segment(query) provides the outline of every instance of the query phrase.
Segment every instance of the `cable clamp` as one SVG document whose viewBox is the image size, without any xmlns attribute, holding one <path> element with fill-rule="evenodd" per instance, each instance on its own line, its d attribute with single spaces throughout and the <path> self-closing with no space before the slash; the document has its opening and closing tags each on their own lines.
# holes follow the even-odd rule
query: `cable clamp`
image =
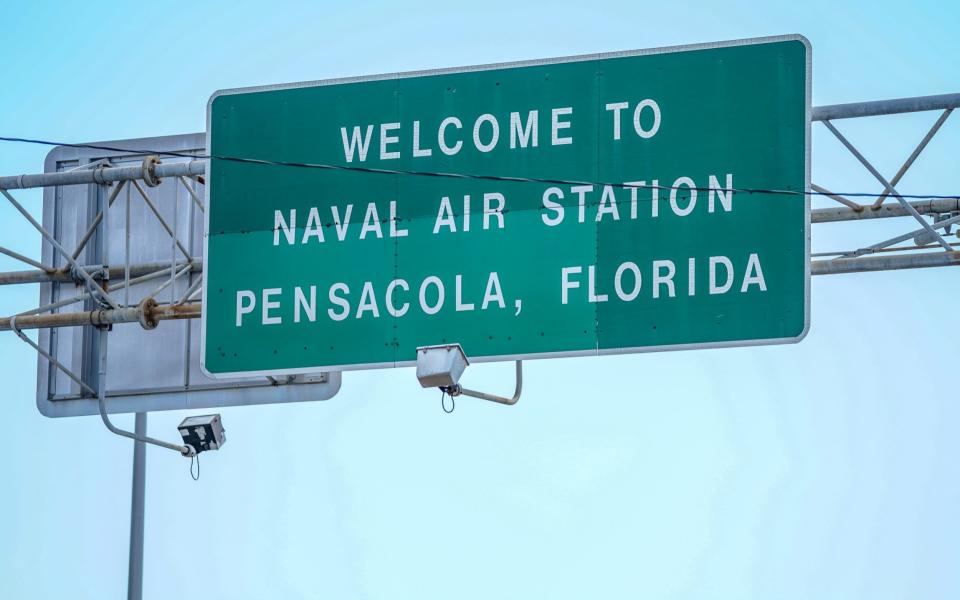
<svg viewBox="0 0 960 600">
<path fill-rule="evenodd" d="M 160 185 L 161 179 L 156 174 L 155 169 L 161 162 L 157 155 L 151 155 L 144 158 L 141 167 L 141 176 L 146 186 L 151 187 L 156 187 Z"/>
<path fill-rule="evenodd" d="M 104 169 L 111 165 L 107 164 L 101 164 L 95 167 L 92 174 L 94 180 L 97 184 L 104 185 L 111 185 L 104 177 L 103 173 Z"/>
<path fill-rule="evenodd" d="M 89 277 L 95 281 L 104 281 L 108 279 L 109 271 L 105 265 L 96 265 L 82 266 L 75 264 L 70 266 L 68 274 L 75 285 L 79 286 L 84 285 L 87 281 L 83 274 L 85 272 Z"/>
<path fill-rule="evenodd" d="M 154 316 L 153 311 L 159 305 L 154 298 L 146 298 L 138 305 L 138 312 L 139 322 L 143 329 L 148 330 L 155 329 L 158 325 L 158 319 Z"/>
</svg>

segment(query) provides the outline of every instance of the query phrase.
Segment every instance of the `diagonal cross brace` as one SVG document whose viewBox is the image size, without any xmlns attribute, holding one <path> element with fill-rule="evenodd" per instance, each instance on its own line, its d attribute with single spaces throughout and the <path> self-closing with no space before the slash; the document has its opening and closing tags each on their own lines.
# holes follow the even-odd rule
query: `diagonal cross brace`
<svg viewBox="0 0 960 600">
<path fill-rule="evenodd" d="M 136 180 L 131 180 L 131 182 L 140 195 L 144 200 L 148 207 L 158 220 L 162 226 L 172 238 L 177 247 L 184 255 L 188 261 L 192 260 L 192 257 L 188 250 L 183 246 L 176 234 L 160 213 L 156 206 Z"/>
<path fill-rule="evenodd" d="M 926 229 L 918 229 L 860 249 L 846 253 L 841 257 L 857 257 L 874 253 L 891 246 L 908 240 L 917 236 L 922 233 L 926 232 Z M 960 216 L 956 216 L 936 222 L 932 226 L 936 229 L 944 228 L 960 222 Z"/>
<path fill-rule="evenodd" d="M 953 110 L 951 107 L 943 111 L 940 116 L 911 154 L 903 164 L 890 182 L 892 186 L 896 186 L 922 152 L 926 147 L 932 138 L 939 130 L 947 118 L 949 117 Z M 884 191 L 870 207 L 875 210 L 880 208 L 889 193 Z"/>
<path fill-rule="evenodd" d="M 103 219 L 104 213 L 102 209 L 90 224 L 87 230 L 78 243 L 72 255 L 73 259 L 77 259 L 99 225 Z M 107 201 L 107 207 L 111 206 L 126 182 L 121 182 L 112 191 Z"/>
<path fill-rule="evenodd" d="M 884 187 L 888 194 L 894 196 L 907 212 L 911 214 L 934 239 L 948 252 L 952 252 L 953 248 L 950 245 L 923 217 L 916 209 L 899 194 L 896 190 L 879 172 L 836 128 L 829 120 L 824 120 L 823 123 L 837 138 Z"/>
<path fill-rule="evenodd" d="M 45 239 L 54 247 L 81 276 L 88 285 L 90 290 L 100 290 L 99 285 L 95 282 L 88 272 L 80 265 L 76 261 L 66 249 L 38 222 L 33 217 L 6 189 L 0 189 L 0 191 L 40 234 Z M 105 302 L 115 309 L 119 306 L 105 290 L 101 290 L 100 294 Z"/>
</svg>

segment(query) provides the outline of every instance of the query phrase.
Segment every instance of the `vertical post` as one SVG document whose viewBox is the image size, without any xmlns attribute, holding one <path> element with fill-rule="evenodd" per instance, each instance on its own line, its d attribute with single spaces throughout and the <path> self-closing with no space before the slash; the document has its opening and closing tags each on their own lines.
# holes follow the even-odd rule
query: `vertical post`
<svg viewBox="0 0 960 600">
<path fill-rule="evenodd" d="M 145 519 L 145 471 L 146 465 L 145 442 L 135 439 L 134 444 L 131 498 L 130 537 L 128 572 L 128 600 L 142 600 L 144 523 Z M 98 332 L 99 350 L 98 397 L 102 410 L 105 410 L 108 360 L 107 343 L 109 327 L 101 327 Z M 108 199 L 102 206 L 102 219 L 100 223 L 100 262 L 107 266 L 110 262 L 108 236 L 110 203 Z M 129 246 L 130 225 L 129 218 L 130 204 L 128 195 L 126 206 L 124 259 L 126 263 L 125 274 L 125 283 L 129 284 Z M 146 436 L 147 428 L 147 414 L 137 413 L 135 419 L 135 433 L 142 438 Z M 105 185 L 98 187 L 98 196 L 105 197 Z M 129 304 L 129 285 L 125 289 L 125 305 Z M 109 278 L 104 278 L 103 287 L 109 291 Z"/>
<path fill-rule="evenodd" d="M 142 600 L 145 509 L 145 484 L 146 450 L 144 441 L 136 440 L 134 444 L 132 485 L 130 531 L 129 565 L 128 574 L 128 600 Z M 145 436 L 147 432 L 147 413 L 136 413 L 135 422 L 135 433 L 139 436 Z"/>
</svg>

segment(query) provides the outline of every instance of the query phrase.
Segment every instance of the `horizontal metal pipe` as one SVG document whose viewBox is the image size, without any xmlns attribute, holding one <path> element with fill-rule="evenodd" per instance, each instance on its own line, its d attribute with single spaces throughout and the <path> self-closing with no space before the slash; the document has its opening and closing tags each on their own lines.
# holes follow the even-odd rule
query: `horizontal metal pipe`
<svg viewBox="0 0 960 600">
<path fill-rule="evenodd" d="M 870 219 L 911 216 L 907 209 L 899 203 L 890 202 L 877 208 L 868 205 L 859 211 L 845 207 L 835 207 L 815 209 L 811 210 L 811 223 L 820 223 Z M 960 211 L 960 200 L 954 199 L 935 199 L 909 202 L 919 214 L 942 214 Z"/>
<path fill-rule="evenodd" d="M 520 398 L 522 391 L 522 361 L 518 360 L 515 363 L 515 390 L 513 396 L 508 398 L 506 397 L 479 391 L 468 389 L 456 384 L 450 388 L 442 388 L 454 397 L 464 395 L 497 403 L 511 406 L 517 403 Z"/>
<path fill-rule="evenodd" d="M 17 328 L 21 330 L 28 329 L 84 326 L 88 325 L 101 326 L 114 324 L 139 322 L 151 328 L 159 321 L 198 318 L 201 314 L 201 303 L 193 303 L 178 305 L 158 305 L 148 303 L 135 307 L 36 315 L 24 315 L 16 318 Z M 10 331 L 10 318 L 0 318 L 0 331 Z"/>
<path fill-rule="evenodd" d="M 100 184 L 124 181 L 140 180 L 144 178 L 143 165 L 111 167 L 53 173 L 33 174 L 0 177 L 0 189 L 7 190 L 81 184 Z M 159 178 L 201 175 L 205 173 L 207 161 L 194 160 L 186 162 L 157 163 L 153 168 L 154 175 Z"/>
<path fill-rule="evenodd" d="M 165 305 L 147 303 L 134 307 L 37 315 L 24 315 L 17 318 L 17 329 L 29 329 L 93 325 L 97 326 L 124 323 L 139 322 L 152 328 L 158 321 L 200 318 L 201 314 L 201 303 L 194 302 L 185 304 Z M 949 266 L 960 266 L 960 251 L 886 255 L 876 255 L 854 258 L 841 258 L 830 260 L 815 260 L 811 262 L 811 275 L 823 275 Z M 514 397 L 510 399 L 461 388 L 455 395 L 463 394 L 507 404 L 514 404 L 519 397 L 522 383 L 521 361 L 517 361 L 517 384 Z M 0 331 L 10 331 L 10 318 L 0 318 Z"/>
<path fill-rule="evenodd" d="M 960 107 L 960 93 L 925 96 L 865 102 L 840 104 L 812 107 L 812 120 L 817 121 L 874 116 L 938 110 L 954 109 Z"/>
<path fill-rule="evenodd" d="M 61 268 L 50 272 L 39 270 L 31 270 L 0 273 L 0 285 L 53 282 L 73 282 L 69 269 Z M 146 275 L 171 266 L 170 261 L 130 265 L 130 274 L 131 278 Z M 125 266 L 109 267 L 109 276 L 111 280 L 121 279 L 125 277 Z M 193 257 L 191 261 L 191 272 L 196 273 L 202 272 L 203 262 L 200 257 Z M 187 265 L 186 261 L 178 261 L 177 268 Z M 88 271 L 97 270 L 93 266 L 85 266 Z"/>
<path fill-rule="evenodd" d="M 921 268 L 952 266 L 960 266 L 960 252 L 955 251 L 945 252 L 938 251 L 913 254 L 885 255 L 877 255 L 855 258 L 841 258 L 830 260 L 811 261 L 811 275 L 819 275 L 839 274 Z"/>
</svg>

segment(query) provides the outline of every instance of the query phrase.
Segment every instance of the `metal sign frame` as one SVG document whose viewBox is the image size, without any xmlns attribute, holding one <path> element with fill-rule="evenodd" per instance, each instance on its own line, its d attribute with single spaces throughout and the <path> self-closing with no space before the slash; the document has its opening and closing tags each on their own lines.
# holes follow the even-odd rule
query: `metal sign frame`
<svg viewBox="0 0 960 600">
<path fill-rule="evenodd" d="M 790 34 L 705 43 L 571 56 L 470 66 L 340 78 L 219 90 L 213 93 L 207 104 L 206 148 L 211 148 L 211 131 L 212 105 L 217 98 L 227 95 L 354 83 L 484 71 L 499 69 L 546 65 L 604 59 L 665 54 L 792 41 L 803 43 L 806 50 L 805 80 L 804 169 L 804 190 L 810 190 L 811 176 L 812 48 L 808 39 L 801 34 Z M 805 234 L 804 239 L 804 284 L 803 328 L 797 336 L 771 339 L 711 342 L 669 345 L 500 355 L 471 358 L 471 362 L 495 362 L 550 358 L 593 356 L 787 344 L 799 342 L 808 334 L 810 326 L 810 275 L 811 205 L 809 195 L 804 195 Z M 303 373 L 305 368 L 269 369 L 248 371 L 215 373 L 207 370 L 206 365 L 208 277 L 204 277 L 202 300 L 201 331 L 201 367 L 206 375 L 216 379 L 245 376 L 283 376 Z M 312 369 L 362 370 L 413 366 L 417 361 L 412 360 L 310 367 Z M 204 264 L 208 270 L 209 224 L 210 210 L 205 211 Z M 205 202 L 209 208 L 211 187 L 210 182 L 205 187 Z"/>
<path fill-rule="evenodd" d="M 185 371 L 183 385 L 160 384 L 147 372 L 142 372 L 135 387 L 108 388 L 106 392 L 108 414 L 146 412 L 327 400 L 338 393 L 341 382 L 340 372 L 314 372 L 287 381 L 262 378 L 225 379 L 197 381 L 194 370 L 199 366 L 195 346 L 190 343 L 190 330 L 195 328 L 195 322 L 186 319 L 181 326 L 171 322 L 159 328 L 186 326 L 185 345 L 176 347 L 186 353 L 189 361 L 180 360 Z M 81 168 L 103 161 L 139 165 L 143 157 L 159 152 L 173 152 L 187 155 L 204 153 L 204 133 L 102 142 L 95 145 L 125 149 L 121 152 L 59 146 L 52 149 L 45 159 L 44 171 L 48 173 L 61 172 L 65 164 Z M 106 196 L 102 186 L 43 187 L 43 225 L 58 239 L 64 242 L 88 227 Z M 81 393 L 52 392 L 55 377 L 67 381 L 45 357 L 38 355 L 36 404 L 40 413 L 48 417 L 99 415 L 98 399 Z M 76 371 L 80 371 L 93 382 L 96 378 L 96 337 L 92 326 L 74 329 L 76 334 L 67 338 L 66 354 L 57 351 L 60 329 L 43 328 L 38 331 L 38 343 Z M 158 341 L 154 332 L 132 327 L 123 329 L 124 334 L 133 335 L 136 347 L 129 347 L 130 340 L 114 335 L 111 340 L 114 353 L 135 352 L 142 355 L 151 343 Z M 43 305 L 62 299 L 60 288 L 68 297 L 74 288 L 65 284 L 45 283 L 40 285 L 39 301 Z M 205 223 L 197 216 L 195 224 L 181 223 L 177 231 L 189 248 L 191 240 L 202 244 Z M 77 194 L 85 204 L 80 212 L 66 215 L 74 199 L 57 202 L 64 193 Z M 43 264 L 56 264 L 56 253 L 48 241 L 44 241 L 41 251 Z M 174 252 L 173 246 L 157 224 L 152 224 L 164 242 L 164 252 Z M 203 277 L 202 267 L 198 266 L 183 279 Z M 164 213 L 170 210 L 157 197 L 155 206 Z M 137 242 L 141 245 L 151 241 L 139 230 Z M 154 194 L 151 190 L 166 189 L 145 187 L 146 195 Z M 97 246 L 92 239 L 87 248 L 93 250 Z M 177 286 L 185 289 L 186 281 L 178 281 Z M 163 162 L 173 162 L 181 159 L 169 158 Z M 176 178 L 171 178 L 173 185 L 180 185 Z M 113 208 L 114 212 L 121 213 L 123 208 Z M 189 211 L 198 210 L 190 203 Z M 143 283 L 149 288 L 157 284 Z M 116 206 L 122 206 L 119 196 Z M 112 226 L 104 222 L 99 227 Z"/>
</svg>

